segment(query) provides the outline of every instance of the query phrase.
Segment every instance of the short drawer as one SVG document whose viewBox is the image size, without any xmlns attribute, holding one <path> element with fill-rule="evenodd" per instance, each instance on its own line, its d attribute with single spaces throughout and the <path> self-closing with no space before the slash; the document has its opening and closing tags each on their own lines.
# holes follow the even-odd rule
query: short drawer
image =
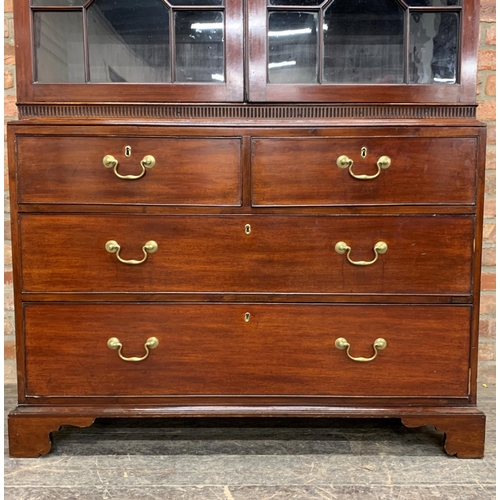
<svg viewBox="0 0 500 500">
<path fill-rule="evenodd" d="M 373 205 L 473 204 L 475 200 L 476 186 L 477 139 L 472 137 L 429 138 L 391 137 L 366 137 L 360 138 L 292 138 L 252 139 L 252 202 L 254 206 L 284 206 Z M 345 168 L 340 168 L 337 162 L 343 155 L 352 161 L 338 161 Z M 387 161 L 384 157 L 390 158 L 390 166 Z"/>
<path fill-rule="evenodd" d="M 33 396 L 208 395 L 280 395 L 381 396 L 466 396 L 468 388 L 470 306 L 306 305 L 218 304 L 52 305 L 30 304 L 24 306 L 27 394 Z M 349 355 L 355 358 L 376 356 L 372 361 L 362 362 L 349 359 L 346 350 L 339 350 L 335 344 L 342 337 L 350 344 Z M 116 338 L 122 346 L 121 355 L 126 358 L 147 358 L 134 362 L 120 359 L 118 350 L 108 348 L 109 338 Z M 380 337 L 386 341 L 386 349 L 376 351 L 372 344 Z M 144 343 L 153 336 L 159 342 L 156 348 L 146 350 Z"/>
<path fill-rule="evenodd" d="M 91 137 L 17 136 L 18 197 L 20 203 L 76 204 L 135 204 L 168 205 L 239 206 L 241 202 L 241 138 L 205 138 Z M 102 161 L 107 154 L 116 159 L 116 166 L 108 157 L 107 169 Z M 155 159 L 154 164 L 142 161 L 150 155 Z"/>
<path fill-rule="evenodd" d="M 474 220 L 471 216 L 212 216 L 94 215 L 36 215 L 24 214 L 20 216 L 22 290 L 28 292 L 120 292 L 289 293 L 448 294 L 467 295 L 471 294 Z M 153 248 L 151 241 L 157 244 L 157 252 L 149 253 Z"/>
</svg>

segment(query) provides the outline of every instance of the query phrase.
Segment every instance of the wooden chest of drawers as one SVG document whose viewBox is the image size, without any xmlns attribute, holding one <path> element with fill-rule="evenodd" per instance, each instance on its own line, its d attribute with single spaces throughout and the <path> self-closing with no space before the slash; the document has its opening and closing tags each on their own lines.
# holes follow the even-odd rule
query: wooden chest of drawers
<svg viewBox="0 0 500 500">
<path fill-rule="evenodd" d="M 400 417 L 407 426 L 433 425 L 447 434 L 446 451 L 462 457 L 481 457 L 484 443 L 484 415 L 475 407 L 475 396 L 485 128 L 443 122 L 438 126 L 406 126 L 254 127 L 96 126 L 10 124 L 9 134 L 20 405 L 9 417 L 10 454 L 14 456 L 36 456 L 50 451 L 49 433 L 64 424 L 84 426 L 101 416 L 248 415 Z"/>
</svg>

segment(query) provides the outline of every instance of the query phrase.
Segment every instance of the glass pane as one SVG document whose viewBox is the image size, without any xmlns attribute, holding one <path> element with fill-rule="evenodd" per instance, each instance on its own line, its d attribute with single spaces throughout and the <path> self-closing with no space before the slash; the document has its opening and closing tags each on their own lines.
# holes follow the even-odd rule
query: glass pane
<svg viewBox="0 0 500 500">
<path fill-rule="evenodd" d="M 318 6 L 322 4 L 325 0 L 268 0 L 268 4 L 270 5 L 289 6 Z"/>
<path fill-rule="evenodd" d="M 135 0 L 96 0 L 88 10 L 88 27 L 90 74 L 90 82 L 131 82 L 135 83 L 154 82 L 170 82 L 170 78 L 169 10 L 161 0 L 143 0 L 139 3 Z"/>
<path fill-rule="evenodd" d="M 31 0 L 31 5 L 34 6 L 81 6 L 86 3 L 87 0 Z"/>
<path fill-rule="evenodd" d="M 175 15 L 175 40 L 176 44 L 175 73 L 176 82 L 224 82 L 224 17 L 223 12 L 211 11 L 177 11 Z"/>
<path fill-rule="evenodd" d="M 337 0 L 331 4 L 325 12 L 324 19 L 324 81 L 330 83 L 404 83 L 404 9 L 397 0 Z"/>
<path fill-rule="evenodd" d="M 412 6 L 450 6 L 461 5 L 461 0 L 404 0 L 407 5 Z"/>
<path fill-rule="evenodd" d="M 168 3 L 174 6 L 224 6 L 224 0 L 168 0 Z"/>
<path fill-rule="evenodd" d="M 85 78 L 84 70 L 83 27 L 82 12 L 34 12 L 34 24 L 35 82 L 47 83 L 72 82 L 84 82 Z"/>
<path fill-rule="evenodd" d="M 307 12 L 270 12 L 269 17 L 269 47 L 268 78 L 270 83 L 318 83 L 318 51 L 317 34 L 318 14 Z"/>
<path fill-rule="evenodd" d="M 425 84 L 436 83 L 456 83 L 457 79 L 458 22 L 458 13 L 439 13 L 412 13 L 410 17 L 410 63 L 409 67 L 410 77 L 410 83 L 421 83 Z"/>
</svg>

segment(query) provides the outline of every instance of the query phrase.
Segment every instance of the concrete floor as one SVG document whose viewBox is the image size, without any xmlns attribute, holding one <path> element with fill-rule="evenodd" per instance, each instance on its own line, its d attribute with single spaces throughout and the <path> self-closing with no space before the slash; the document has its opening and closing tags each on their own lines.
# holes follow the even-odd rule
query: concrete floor
<svg viewBox="0 0 500 500">
<path fill-rule="evenodd" d="M 397 420 L 334 419 L 330 420 L 252 419 L 226 419 L 98 420 L 92 427 L 84 429 L 66 428 L 55 434 L 52 453 L 37 459 L 10 459 L 5 443 L 5 498 L 9 500 L 115 499 L 120 500 L 289 500 L 336 499 L 389 500 L 474 499 L 487 500 L 495 498 L 495 386 L 479 386 L 479 406 L 487 415 L 487 441 L 485 459 L 467 460 L 447 456 L 442 449 L 443 435 L 432 428 L 407 429 Z M 5 389 L 6 412 L 15 407 L 15 388 L 11 385 Z"/>
</svg>

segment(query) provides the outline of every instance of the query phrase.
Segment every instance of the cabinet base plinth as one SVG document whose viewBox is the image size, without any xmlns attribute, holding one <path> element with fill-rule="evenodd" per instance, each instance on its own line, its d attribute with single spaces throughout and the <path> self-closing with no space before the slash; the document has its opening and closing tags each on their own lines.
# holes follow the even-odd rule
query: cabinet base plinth
<svg viewBox="0 0 500 500">
<path fill-rule="evenodd" d="M 485 414 L 475 407 L 340 407 L 318 406 L 178 406 L 141 406 L 123 405 L 119 407 L 78 406 L 20 406 L 10 413 L 8 418 L 9 434 L 9 455 L 15 458 L 33 458 L 49 453 L 51 448 L 51 433 L 58 430 L 64 425 L 83 427 L 91 426 L 96 418 L 144 418 L 189 417 L 297 417 L 320 418 L 399 418 L 406 427 L 434 426 L 437 430 L 445 433 L 445 451 L 460 458 L 481 458 L 484 454 L 485 430 Z"/>
<path fill-rule="evenodd" d="M 478 410 L 476 414 L 460 415 L 410 416 L 402 418 L 402 423 L 408 427 L 417 427 L 429 425 L 435 426 L 436 430 L 445 432 L 445 440 L 444 447 L 446 452 L 450 455 L 455 455 L 459 458 L 482 458 L 484 455 L 485 431 L 485 415 Z"/>
<path fill-rule="evenodd" d="M 9 453 L 12 458 L 35 458 L 49 453 L 52 445 L 51 436 L 51 432 L 57 431 L 64 425 L 69 425 L 79 427 L 88 427 L 94 422 L 95 418 L 87 416 L 83 417 L 62 415 L 54 416 L 50 416 L 35 414 L 30 415 L 29 412 L 19 412 L 13 411 L 8 418 Z"/>
</svg>

